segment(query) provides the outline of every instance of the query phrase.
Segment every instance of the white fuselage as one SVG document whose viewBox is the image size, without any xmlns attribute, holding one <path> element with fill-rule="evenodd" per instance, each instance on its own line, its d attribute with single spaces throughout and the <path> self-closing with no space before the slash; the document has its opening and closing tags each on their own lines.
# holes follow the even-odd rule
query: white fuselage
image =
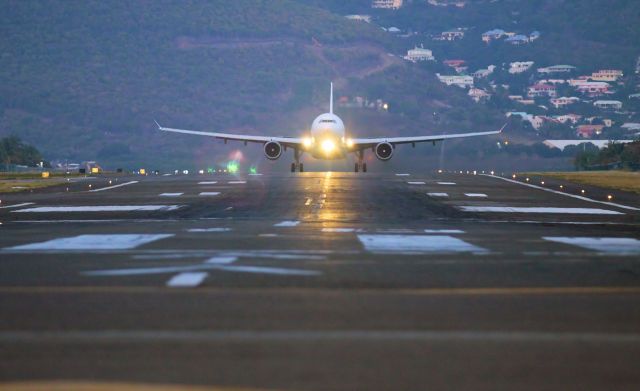
<svg viewBox="0 0 640 391">
<path fill-rule="evenodd" d="M 314 158 L 330 160 L 335 159 L 340 159 L 344 158 L 346 153 L 350 146 L 351 141 L 346 138 L 344 122 L 336 115 L 331 113 L 324 113 L 315 118 L 311 126 L 310 134 L 310 138 L 305 146 L 305 150 L 311 154 Z"/>
</svg>

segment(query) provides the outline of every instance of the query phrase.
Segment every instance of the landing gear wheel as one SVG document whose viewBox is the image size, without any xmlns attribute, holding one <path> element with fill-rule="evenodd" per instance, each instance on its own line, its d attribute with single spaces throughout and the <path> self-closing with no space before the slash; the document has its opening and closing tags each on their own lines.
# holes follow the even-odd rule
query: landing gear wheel
<svg viewBox="0 0 640 391">
<path fill-rule="evenodd" d="M 296 167 L 295 163 L 292 163 L 291 166 L 291 172 L 295 172 L 296 171 Z"/>
<path fill-rule="evenodd" d="M 359 172 L 359 164 L 357 163 L 355 163 L 355 171 L 356 173 Z"/>
<path fill-rule="evenodd" d="M 300 163 L 299 166 L 299 172 L 304 172 L 304 168 L 303 163 Z"/>
<path fill-rule="evenodd" d="M 368 164 L 364 163 L 362 165 L 362 172 L 367 172 L 367 165 Z"/>
</svg>

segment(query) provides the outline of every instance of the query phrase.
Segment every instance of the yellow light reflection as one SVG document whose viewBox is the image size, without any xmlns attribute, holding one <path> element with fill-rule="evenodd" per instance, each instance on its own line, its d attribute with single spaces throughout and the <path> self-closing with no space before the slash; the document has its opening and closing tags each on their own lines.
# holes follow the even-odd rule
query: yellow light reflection
<svg viewBox="0 0 640 391">
<path fill-rule="evenodd" d="M 327 154 L 328 154 L 332 153 L 335 148 L 335 144 L 332 140 L 326 139 L 328 140 L 324 140 L 321 145 L 323 151 Z"/>
</svg>

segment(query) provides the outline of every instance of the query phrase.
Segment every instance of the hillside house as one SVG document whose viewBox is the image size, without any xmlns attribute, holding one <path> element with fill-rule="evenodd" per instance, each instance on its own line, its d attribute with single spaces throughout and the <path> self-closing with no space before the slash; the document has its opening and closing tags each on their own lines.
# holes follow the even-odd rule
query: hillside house
<svg viewBox="0 0 640 391">
<path fill-rule="evenodd" d="M 521 34 L 517 34 L 507 38 L 505 41 L 506 42 L 513 45 L 520 45 L 529 43 L 529 37 Z"/>
<path fill-rule="evenodd" d="M 372 8 L 385 9 L 398 9 L 402 7 L 403 5 L 403 0 L 373 0 L 372 3 Z"/>
<path fill-rule="evenodd" d="M 527 95 L 532 98 L 541 97 L 548 97 L 553 98 L 557 96 L 557 91 L 554 85 L 539 83 L 529 87 L 528 90 Z"/>
<path fill-rule="evenodd" d="M 608 82 L 614 82 L 624 75 L 622 70 L 614 70 L 608 69 L 610 70 L 600 70 L 596 72 L 593 72 L 590 78 L 595 81 Z"/>
<path fill-rule="evenodd" d="M 471 75 L 475 78 L 485 78 L 489 76 L 489 75 L 493 73 L 496 67 L 495 65 L 490 65 L 485 69 L 479 69 Z"/>
<path fill-rule="evenodd" d="M 596 107 L 600 109 L 613 110 L 618 110 L 622 108 L 623 104 L 621 101 L 613 100 L 597 100 L 592 104 Z"/>
<path fill-rule="evenodd" d="M 576 88 L 579 93 L 587 95 L 592 97 L 610 93 L 610 85 L 605 82 L 584 82 L 576 85 Z"/>
<path fill-rule="evenodd" d="M 474 83 L 474 80 L 472 76 L 463 76 L 459 75 L 451 76 L 444 76 L 439 74 L 435 74 L 441 82 L 448 85 L 453 85 L 458 87 L 463 88 L 473 87 Z"/>
<path fill-rule="evenodd" d="M 408 50 L 407 55 L 403 58 L 409 61 L 415 62 L 420 61 L 431 61 L 435 60 L 432 51 L 423 47 L 417 47 L 417 46 L 412 49 Z"/>
<path fill-rule="evenodd" d="M 442 40 L 451 41 L 459 40 L 464 38 L 465 33 L 462 29 L 458 29 L 456 30 L 446 31 L 441 33 L 439 36 L 438 40 Z"/>
<path fill-rule="evenodd" d="M 510 65 L 508 72 L 512 74 L 516 74 L 524 72 L 528 70 L 534 65 L 534 61 L 525 61 L 521 62 L 511 62 Z"/>
<path fill-rule="evenodd" d="M 368 23 L 371 23 L 371 15 L 366 15 L 355 14 L 351 15 L 347 15 L 344 17 L 350 20 L 361 21 Z"/>
<path fill-rule="evenodd" d="M 467 61 L 463 60 L 456 59 L 454 60 L 447 60 L 443 61 L 443 64 L 452 68 L 458 73 L 460 73 L 464 72 L 469 68 L 465 65 Z"/>
<path fill-rule="evenodd" d="M 477 103 L 484 100 L 488 100 L 491 96 L 488 92 L 482 89 L 476 88 L 470 88 L 468 95 L 469 96 Z"/>
<path fill-rule="evenodd" d="M 529 36 L 529 41 L 531 42 L 536 40 L 540 38 L 541 34 L 539 31 L 533 31 Z"/>
<path fill-rule="evenodd" d="M 576 66 L 566 65 L 556 65 L 542 68 L 538 68 L 537 72 L 540 73 L 544 73 L 548 74 L 555 73 L 567 73 L 572 72 L 576 70 Z"/>
<path fill-rule="evenodd" d="M 505 31 L 501 29 L 494 29 L 486 32 L 482 34 L 482 38 L 483 42 L 488 43 L 494 40 L 497 40 L 501 38 L 506 35 Z"/>
<path fill-rule="evenodd" d="M 520 104 L 527 105 L 531 105 L 535 104 L 535 101 L 531 99 L 526 99 L 521 95 L 510 95 L 507 97 L 511 100 L 516 102 Z"/>
<path fill-rule="evenodd" d="M 576 97 L 560 97 L 558 98 L 551 98 L 550 103 L 556 108 L 560 108 L 577 103 L 581 100 L 580 99 Z"/>
<path fill-rule="evenodd" d="M 552 117 L 561 123 L 565 124 L 567 123 L 576 124 L 583 117 L 580 115 L 571 113 L 569 114 L 559 115 Z"/>
<path fill-rule="evenodd" d="M 462 8 L 466 6 L 467 2 L 467 0 L 427 0 L 427 3 L 433 6 L 439 6 L 443 7 L 454 6 L 460 8 Z"/>
<path fill-rule="evenodd" d="M 576 130 L 576 134 L 578 137 L 587 138 L 592 138 L 593 136 L 602 134 L 603 128 L 604 130 L 604 125 L 579 125 Z"/>
</svg>

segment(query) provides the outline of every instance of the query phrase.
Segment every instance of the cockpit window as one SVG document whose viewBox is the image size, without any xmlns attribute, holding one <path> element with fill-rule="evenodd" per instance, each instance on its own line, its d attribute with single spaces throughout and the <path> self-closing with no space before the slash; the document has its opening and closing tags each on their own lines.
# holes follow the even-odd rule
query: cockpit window
<svg viewBox="0 0 640 391">
<path fill-rule="evenodd" d="M 318 122 L 323 123 L 336 123 L 336 121 L 334 120 L 327 119 L 325 120 L 321 120 Z"/>
</svg>

